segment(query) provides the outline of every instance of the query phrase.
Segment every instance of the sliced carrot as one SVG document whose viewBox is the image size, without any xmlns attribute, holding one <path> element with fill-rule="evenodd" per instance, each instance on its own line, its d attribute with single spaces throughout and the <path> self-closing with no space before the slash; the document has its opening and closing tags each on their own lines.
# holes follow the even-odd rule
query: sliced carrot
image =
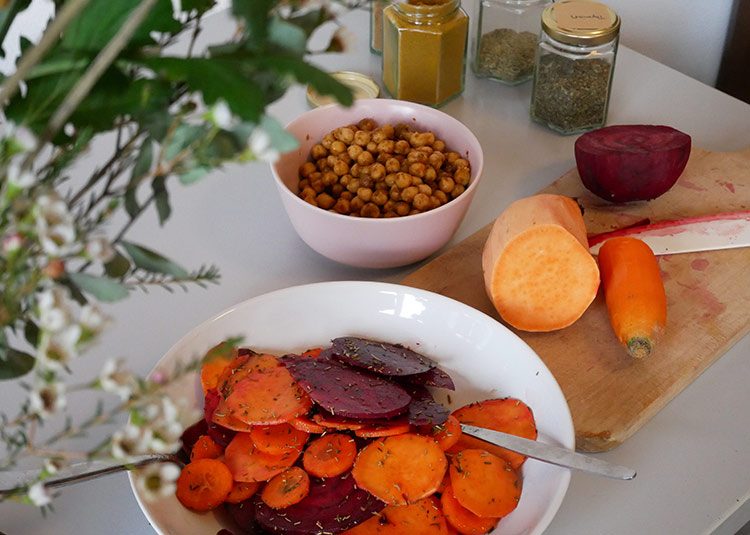
<svg viewBox="0 0 750 535">
<path fill-rule="evenodd" d="M 282 509 L 298 503 L 308 495 L 310 488 L 310 479 L 308 474 L 301 467 L 293 467 L 270 479 L 264 488 L 261 494 L 261 499 L 270 507 L 276 509 Z"/>
<path fill-rule="evenodd" d="M 215 459 L 200 459 L 185 465 L 176 483 L 176 495 L 178 499 L 185 507 L 197 511 L 207 511 L 215 508 L 224 502 L 231 490 L 233 481 L 231 472 L 225 464 Z"/>
<path fill-rule="evenodd" d="M 432 438 L 436 441 L 443 451 L 447 451 L 455 445 L 457 444 L 462 435 L 460 423 L 456 417 L 451 414 L 443 425 L 432 426 L 424 433 Z"/>
<path fill-rule="evenodd" d="M 412 428 L 407 420 L 394 420 L 396 421 L 386 422 L 380 424 L 366 425 L 354 431 L 356 436 L 364 438 L 372 438 L 392 436 L 408 433 Z"/>
<path fill-rule="evenodd" d="M 258 354 L 254 353 L 250 354 L 242 354 L 233 359 L 225 368 L 218 380 L 218 388 L 224 398 L 228 397 L 235 385 L 251 373 L 282 366 L 279 361 L 274 355 Z"/>
<path fill-rule="evenodd" d="M 196 442 L 191 450 L 190 456 L 190 460 L 193 461 L 206 458 L 211 459 L 215 459 L 221 456 L 223 452 L 223 448 L 219 445 L 208 435 L 201 435 Z"/>
<path fill-rule="evenodd" d="M 250 433 L 254 444 L 258 450 L 274 455 L 281 455 L 291 450 L 298 450 L 302 448 L 307 441 L 309 434 L 299 430 L 288 424 L 285 423 L 267 426 L 255 426 Z"/>
<path fill-rule="evenodd" d="M 461 505 L 476 515 L 482 517 L 499 518 L 508 514 L 516 508 L 521 495 L 521 482 L 516 471 L 503 459 L 484 450 L 468 449 L 459 453 L 452 458 L 450 469 L 451 486 L 455 497 Z"/>
<path fill-rule="evenodd" d="M 261 485 L 259 482 L 239 482 L 235 481 L 230 492 L 225 501 L 228 503 L 236 504 L 244 501 L 252 497 L 257 492 Z"/>
<path fill-rule="evenodd" d="M 338 433 L 330 433 L 316 439 L 309 444 L 303 456 L 303 466 L 308 473 L 314 476 L 323 478 L 336 476 L 346 472 L 353 466 L 357 453 L 356 444 L 352 438 L 346 435 Z"/>
<path fill-rule="evenodd" d="M 456 500 L 452 489 L 449 485 L 441 496 L 441 500 L 442 510 L 450 526 L 463 535 L 482 535 L 487 533 L 497 525 L 498 518 L 484 518 L 476 515 L 464 507 Z"/>
<path fill-rule="evenodd" d="M 227 410 L 223 400 L 222 400 L 213 414 L 212 419 L 213 423 L 220 425 L 228 429 L 240 432 L 250 432 L 254 426 L 241 421 L 236 418 L 231 414 Z"/>
<path fill-rule="evenodd" d="M 264 425 L 284 423 L 300 415 L 307 413 L 313 404 L 309 397 L 294 380 L 288 370 L 282 366 L 250 372 L 246 374 L 244 378 L 234 385 L 230 394 L 224 401 L 226 411 L 240 421 L 253 425 Z"/>
<path fill-rule="evenodd" d="M 312 348 L 305 351 L 301 354 L 302 357 L 315 358 L 319 358 L 321 351 L 322 353 L 322 349 L 323 348 L 319 347 L 317 348 Z"/>
<path fill-rule="evenodd" d="M 327 429 L 310 419 L 306 416 L 299 416 L 289 421 L 289 424 L 299 430 L 312 434 L 323 434 Z"/>
<path fill-rule="evenodd" d="M 390 505 L 405 505 L 415 502 L 436 492 L 444 476 L 447 465 L 445 454 L 434 440 L 428 437 L 411 433 L 378 439 L 366 446 L 357 457 L 352 473 L 359 488 L 366 490 L 382 501 Z"/>
<path fill-rule="evenodd" d="M 364 423 L 346 418 L 330 415 L 319 414 L 314 414 L 313 418 L 314 422 L 327 429 L 344 430 L 356 430 L 365 426 Z"/>
<path fill-rule="evenodd" d="M 450 486 L 450 475 L 448 471 L 446 471 L 446 473 L 444 477 L 436 491 L 436 493 L 441 494 L 443 493 L 448 486 Z"/>
<path fill-rule="evenodd" d="M 225 450 L 225 461 L 235 481 L 246 482 L 266 481 L 292 466 L 301 453 L 301 448 L 292 450 L 282 455 L 273 455 L 262 452 L 257 449 L 249 433 L 238 433 L 232 440 Z"/>
<path fill-rule="evenodd" d="M 353 528 L 343 533 L 346 535 L 449 535 L 449 529 L 446 519 L 441 511 L 439 501 L 434 497 L 426 497 L 410 505 L 398 506 L 389 506 L 382 510 L 380 514 Z"/>
<path fill-rule="evenodd" d="M 202 362 L 200 375 L 202 388 L 204 393 L 211 389 L 217 388 L 221 377 L 225 369 L 237 356 L 237 351 L 234 345 L 235 340 L 226 340 L 211 348 L 204 357 Z"/>
<path fill-rule="evenodd" d="M 537 429 L 532 411 L 526 404 L 516 398 L 504 398 L 500 399 L 492 399 L 470 404 L 456 410 L 452 413 L 460 423 L 473 425 L 512 434 L 533 440 L 537 439 Z M 514 469 L 518 469 L 525 460 L 526 456 L 490 444 L 484 441 L 463 434 L 457 445 L 451 448 L 449 453 L 454 453 L 463 449 L 484 449 L 507 460 Z"/>
</svg>

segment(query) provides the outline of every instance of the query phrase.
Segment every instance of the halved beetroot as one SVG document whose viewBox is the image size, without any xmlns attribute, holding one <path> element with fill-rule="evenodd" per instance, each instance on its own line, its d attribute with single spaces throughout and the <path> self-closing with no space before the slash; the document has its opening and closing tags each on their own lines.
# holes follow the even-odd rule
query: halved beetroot
<svg viewBox="0 0 750 535">
<path fill-rule="evenodd" d="M 409 405 L 408 416 L 408 420 L 411 425 L 420 426 L 436 426 L 441 425 L 447 421 L 450 411 L 442 405 L 435 401 L 432 395 L 425 387 L 418 385 L 408 385 L 407 390 L 412 399 Z"/>
<path fill-rule="evenodd" d="M 434 367 L 435 363 L 428 358 L 410 349 L 399 345 L 354 337 L 342 337 L 332 340 L 332 347 L 324 353 L 337 360 L 356 367 L 363 368 L 381 375 L 392 376 L 405 376 L 423 373 Z"/>
<path fill-rule="evenodd" d="M 322 479 L 311 479 L 309 494 L 297 504 L 278 510 L 272 509 L 258 498 L 255 503 L 255 520 L 265 529 L 273 533 L 281 533 L 291 535 L 333 534 L 343 532 L 368 519 L 383 509 L 386 505 L 366 491 L 356 488 L 354 479 L 349 472 L 341 476 Z"/>
<path fill-rule="evenodd" d="M 601 198 L 614 203 L 653 199 L 663 194 L 673 186 L 686 167 L 692 145 L 690 136 L 669 126 L 643 125 L 620 125 L 601 128 L 584 134 L 577 139 L 575 145 L 575 157 L 579 174 L 585 187 Z"/>
<path fill-rule="evenodd" d="M 357 370 L 335 361 L 324 361 L 287 355 L 281 359 L 299 385 L 307 392 L 314 402 L 333 415 L 358 419 L 390 418 L 404 413 L 408 408 L 411 398 L 403 388 L 380 377 Z"/>
<path fill-rule="evenodd" d="M 455 385 L 450 375 L 439 368 L 435 367 L 425 372 L 418 374 L 408 376 L 403 379 L 413 384 L 425 386 L 430 386 L 455 391 Z"/>
</svg>

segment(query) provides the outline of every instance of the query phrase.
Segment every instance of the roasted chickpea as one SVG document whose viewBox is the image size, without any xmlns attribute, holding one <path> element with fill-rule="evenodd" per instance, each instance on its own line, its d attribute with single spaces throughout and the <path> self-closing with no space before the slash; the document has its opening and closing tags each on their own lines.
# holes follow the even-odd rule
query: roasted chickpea
<svg viewBox="0 0 750 535">
<path fill-rule="evenodd" d="M 384 206 L 388 200 L 388 194 L 383 190 L 377 190 L 373 192 L 370 200 L 374 203 L 379 206 Z"/>
<path fill-rule="evenodd" d="M 410 137 L 413 132 L 408 124 L 401 123 L 394 126 L 394 137 L 402 140 L 406 140 Z"/>
<path fill-rule="evenodd" d="M 451 151 L 445 154 L 446 158 L 446 160 L 449 164 L 454 165 L 455 161 L 459 159 L 460 159 L 460 155 L 457 152 Z"/>
<path fill-rule="evenodd" d="M 373 187 L 375 182 L 372 178 L 371 176 L 365 175 L 360 177 L 360 187 L 368 188 L 372 188 Z"/>
<path fill-rule="evenodd" d="M 411 203 L 416 195 L 418 194 L 418 190 L 416 186 L 409 186 L 401 191 L 401 200 L 407 203 Z"/>
<path fill-rule="evenodd" d="M 412 163 L 420 162 L 424 163 L 428 162 L 428 157 L 425 153 L 415 150 L 411 150 L 406 157 L 407 162 Z"/>
<path fill-rule="evenodd" d="M 401 189 L 403 189 L 410 186 L 412 182 L 412 177 L 406 173 L 400 172 L 396 174 L 395 186 Z"/>
<path fill-rule="evenodd" d="M 432 205 L 432 209 L 439 208 L 442 204 L 442 203 L 439 198 L 435 195 L 434 194 L 430 196 L 430 200 Z"/>
<path fill-rule="evenodd" d="M 389 198 L 394 201 L 399 201 L 401 198 L 401 191 L 397 186 L 393 186 L 389 191 Z"/>
<path fill-rule="evenodd" d="M 365 146 L 366 150 L 372 153 L 375 153 L 377 150 L 377 143 L 371 141 Z"/>
<path fill-rule="evenodd" d="M 409 167 L 409 173 L 416 177 L 423 178 L 426 173 L 427 167 L 424 163 L 418 162 L 414 162 Z"/>
<path fill-rule="evenodd" d="M 411 185 L 414 186 L 418 186 L 422 184 L 423 184 L 423 180 L 419 177 L 415 176 L 412 176 Z"/>
<path fill-rule="evenodd" d="M 332 185 L 331 188 L 331 193 L 335 198 L 339 198 L 341 194 L 344 190 L 345 189 L 343 185 L 339 183 Z"/>
<path fill-rule="evenodd" d="M 410 210 L 411 209 L 409 204 L 405 202 L 397 202 L 395 207 L 395 211 L 399 216 L 403 216 L 408 215 L 408 214 Z"/>
<path fill-rule="evenodd" d="M 368 151 L 363 151 L 356 159 L 357 163 L 361 166 L 368 166 L 374 163 L 374 158 L 372 153 Z"/>
<path fill-rule="evenodd" d="M 422 211 L 426 211 L 432 209 L 432 204 L 429 196 L 424 193 L 419 193 L 414 196 L 413 201 L 413 207 L 418 210 Z"/>
<path fill-rule="evenodd" d="M 368 202 L 361 209 L 360 213 L 361 217 L 376 218 L 380 216 L 380 210 L 378 206 L 372 202 Z"/>
<path fill-rule="evenodd" d="M 385 168 L 388 173 L 395 173 L 399 171 L 401 164 L 398 159 L 391 157 L 386 160 L 385 164 Z"/>
<path fill-rule="evenodd" d="M 357 127 L 362 130 L 369 131 L 373 130 L 378 126 L 375 120 L 371 118 L 364 118 L 357 123 Z"/>
<path fill-rule="evenodd" d="M 350 212 L 351 208 L 350 207 L 350 201 L 344 198 L 339 198 L 336 202 L 333 208 L 338 213 L 346 215 Z"/>
<path fill-rule="evenodd" d="M 345 152 L 347 147 L 345 143 L 339 140 L 335 140 L 331 145 L 330 149 L 329 149 L 332 154 L 337 155 L 342 153 Z"/>
<path fill-rule="evenodd" d="M 304 198 L 304 197 L 308 197 L 311 196 L 315 197 L 317 194 L 313 188 L 309 186 L 306 187 L 300 191 L 300 196 Z"/>
<path fill-rule="evenodd" d="M 358 197 L 354 197 L 350 202 L 350 213 L 355 213 L 359 214 L 365 204 L 365 203 L 362 199 Z"/>
<path fill-rule="evenodd" d="M 395 140 L 383 140 L 377 144 L 377 151 L 380 153 L 393 154 L 395 147 Z"/>
<path fill-rule="evenodd" d="M 442 152 L 436 151 L 428 155 L 428 163 L 437 170 L 441 168 L 445 160 L 445 156 Z"/>
<path fill-rule="evenodd" d="M 390 173 L 385 177 L 384 182 L 389 188 L 395 185 L 395 183 L 397 175 L 394 173 Z"/>
<path fill-rule="evenodd" d="M 384 183 L 386 182 L 382 181 L 380 181 L 375 183 L 375 189 L 377 190 L 381 190 L 385 192 L 389 191 L 389 186 Z"/>
<path fill-rule="evenodd" d="M 341 193 L 340 198 L 350 201 L 354 198 L 353 194 L 347 190 L 346 190 Z"/>
<path fill-rule="evenodd" d="M 433 144 L 432 143 L 432 148 L 436 151 L 443 152 L 445 151 L 446 145 L 444 141 L 438 139 L 437 138 Z"/>
<path fill-rule="evenodd" d="M 395 142 L 394 147 L 394 151 L 396 154 L 400 154 L 404 155 L 408 154 L 411 149 L 408 141 L 402 139 Z"/>
<path fill-rule="evenodd" d="M 470 172 L 469 168 L 465 167 L 460 167 L 455 170 L 454 176 L 455 183 L 465 186 L 469 184 L 470 178 Z"/>
<path fill-rule="evenodd" d="M 433 195 L 439 200 L 441 205 L 446 203 L 448 202 L 448 198 L 446 194 L 446 193 L 441 190 L 434 190 Z"/>
<path fill-rule="evenodd" d="M 319 171 L 325 171 L 329 167 L 326 158 L 321 158 L 315 162 L 316 166 Z"/>
<path fill-rule="evenodd" d="M 417 148 L 416 150 L 420 152 L 422 152 L 428 155 L 429 156 L 434 150 L 431 146 L 427 145 L 426 146 L 422 146 Z"/>
<path fill-rule="evenodd" d="M 304 178 L 308 178 L 311 174 L 317 170 L 316 165 L 312 162 L 305 162 L 300 166 L 299 171 L 300 176 Z"/>
<path fill-rule="evenodd" d="M 311 155 L 312 159 L 317 160 L 326 157 L 328 154 L 328 150 L 321 144 L 315 144 L 311 149 Z"/>
<path fill-rule="evenodd" d="M 446 175 L 443 175 L 438 182 L 438 186 L 440 190 L 446 193 L 450 193 L 455 186 L 455 181 L 450 177 Z"/>
<path fill-rule="evenodd" d="M 334 137 L 339 140 L 346 144 L 350 144 L 354 141 L 355 132 L 349 127 L 342 127 L 337 129 L 333 133 Z"/>
<path fill-rule="evenodd" d="M 326 210 L 331 209 L 335 205 L 336 201 L 332 196 L 324 192 L 317 195 L 316 199 L 318 206 Z"/>
<path fill-rule="evenodd" d="M 342 176 L 348 173 L 350 168 L 348 164 L 340 160 L 332 166 L 333 172 L 336 176 Z"/>
<path fill-rule="evenodd" d="M 391 218 L 398 217 L 398 215 L 396 212 L 392 211 L 385 211 L 383 215 L 384 218 Z"/>
<path fill-rule="evenodd" d="M 425 171 L 424 179 L 429 182 L 434 182 L 437 178 L 437 172 L 433 167 L 429 166 L 428 166 Z"/>
<path fill-rule="evenodd" d="M 394 136 L 395 130 L 393 125 L 389 123 L 385 123 L 387 124 L 382 125 L 380 129 L 383 133 L 384 134 L 386 139 L 392 139 Z"/>
<path fill-rule="evenodd" d="M 346 187 L 348 191 L 352 193 L 354 195 L 356 195 L 357 190 L 361 187 L 359 179 L 353 178 Z"/>
<path fill-rule="evenodd" d="M 350 174 L 355 177 L 359 177 L 361 172 L 362 166 L 358 165 L 360 164 L 354 163 L 350 168 Z"/>
<path fill-rule="evenodd" d="M 339 177 L 336 173 L 331 171 L 328 171 L 322 174 L 322 181 L 323 185 L 327 187 L 331 186 L 339 181 Z"/>
<path fill-rule="evenodd" d="M 347 153 L 354 161 L 364 149 L 358 145 L 350 145 L 347 149 Z"/>
<path fill-rule="evenodd" d="M 324 136 L 321 141 L 320 145 L 322 145 L 326 150 L 330 150 L 330 148 L 332 144 L 335 140 L 333 134 L 329 133 Z"/>
<path fill-rule="evenodd" d="M 339 184 L 343 186 L 343 187 L 347 187 L 351 182 L 354 178 L 350 175 L 345 175 L 339 178 Z"/>
<path fill-rule="evenodd" d="M 316 180 L 312 180 L 310 183 L 310 187 L 314 190 L 316 194 L 321 193 L 325 190 L 325 186 L 323 183 L 322 179 L 318 179 Z"/>
<path fill-rule="evenodd" d="M 362 130 L 358 130 L 354 135 L 354 143 L 359 146 L 364 147 L 368 145 L 371 140 L 371 136 L 370 132 Z"/>
<path fill-rule="evenodd" d="M 386 212 L 391 211 L 395 211 L 396 201 L 389 199 L 388 199 L 383 206 L 383 211 Z"/>
<path fill-rule="evenodd" d="M 312 196 L 307 196 L 303 197 L 303 200 L 312 205 L 318 207 L 316 197 L 315 195 L 310 195 Z"/>
<path fill-rule="evenodd" d="M 375 163 L 370 166 L 370 175 L 375 181 L 379 181 L 383 179 L 386 175 L 386 171 L 385 166 L 381 163 Z"/>
<path fill-rule="evenodd" d="M 421 184 L 417 186 L 418 191 L 428 196 L 432 195 L 432 189 L 429 185 L 423 184 Z"/>
<path fill-rule="evenodd" d="M 371 187 L 361 187 L 357 190 L 356 194 L 357 196 L 367 203 L 371 200 L 373 193 L 372 189 L 369 188 Z"/>
<path fill-rule="evenodd" d="M 308 179 L 301 179 L 298 184 L 298 187 L 300 192 L 302 191 L 310 185 Z"/>
<path fill-rule="evenodd" d="M 453 163 L 453 165 L 457 168 L 470 168 L 470 165 L 468 161 L 464 158 L 457 158 Z"/>
<path fill-rule="evenodd" d="M 420 147 L 428 145 L 432 145 L 435 141 L 435 137 L 434 133 L 430 132 L 423 132 L 419 133 L 414 133 L 408 138 L 410 142 L 413 147 Z"/>
<path fill-rule="evenodd" d="M 464 186 L 459 184 L 457 184 L 450 193 L 451 197 L 455 198 L 462 194 L 465 190 Z"/>
</svg>

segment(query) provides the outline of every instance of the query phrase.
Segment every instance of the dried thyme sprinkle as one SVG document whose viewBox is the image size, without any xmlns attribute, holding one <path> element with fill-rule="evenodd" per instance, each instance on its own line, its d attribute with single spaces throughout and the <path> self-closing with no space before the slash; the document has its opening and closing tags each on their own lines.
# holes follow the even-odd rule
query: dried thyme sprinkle
<svg viewBox="0 0 750 535">
<path fill-rule="evenodd" d="M 554 54 L 547 54 L 540 58 L 535 78 L 531 106 L 531 115 L 533 119 L 565 132 L 572 132 L 601 126 L 605 122 L 611 66 L 606 60 L 595 58 L 575 60 Z"/>
<path fill-rule="evenodd" d="M 477 57 L 476 68 L 479 75 L 492 77 L 511 82 L 521 81 L 530 77 L 533 71 L 537 36 L 531 32 L 525 31 L 520 33 L 508 28 L 500 28 L 487 33 L 481 36 Z"/>
</svg>

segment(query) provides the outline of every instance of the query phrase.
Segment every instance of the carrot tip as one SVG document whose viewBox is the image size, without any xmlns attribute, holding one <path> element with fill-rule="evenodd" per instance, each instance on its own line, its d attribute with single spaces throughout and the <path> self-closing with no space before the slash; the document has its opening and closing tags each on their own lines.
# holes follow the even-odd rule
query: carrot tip
<svg viewBox="0 0 750 535">
<path fill-rule="evenodd" d="M 642 337 L 632 337 L 627 343 L 628 352 L 633 358 L 640 359 L 647 357 L 653 352 L 653 343 L 650 339 Z"/>
</svg>

